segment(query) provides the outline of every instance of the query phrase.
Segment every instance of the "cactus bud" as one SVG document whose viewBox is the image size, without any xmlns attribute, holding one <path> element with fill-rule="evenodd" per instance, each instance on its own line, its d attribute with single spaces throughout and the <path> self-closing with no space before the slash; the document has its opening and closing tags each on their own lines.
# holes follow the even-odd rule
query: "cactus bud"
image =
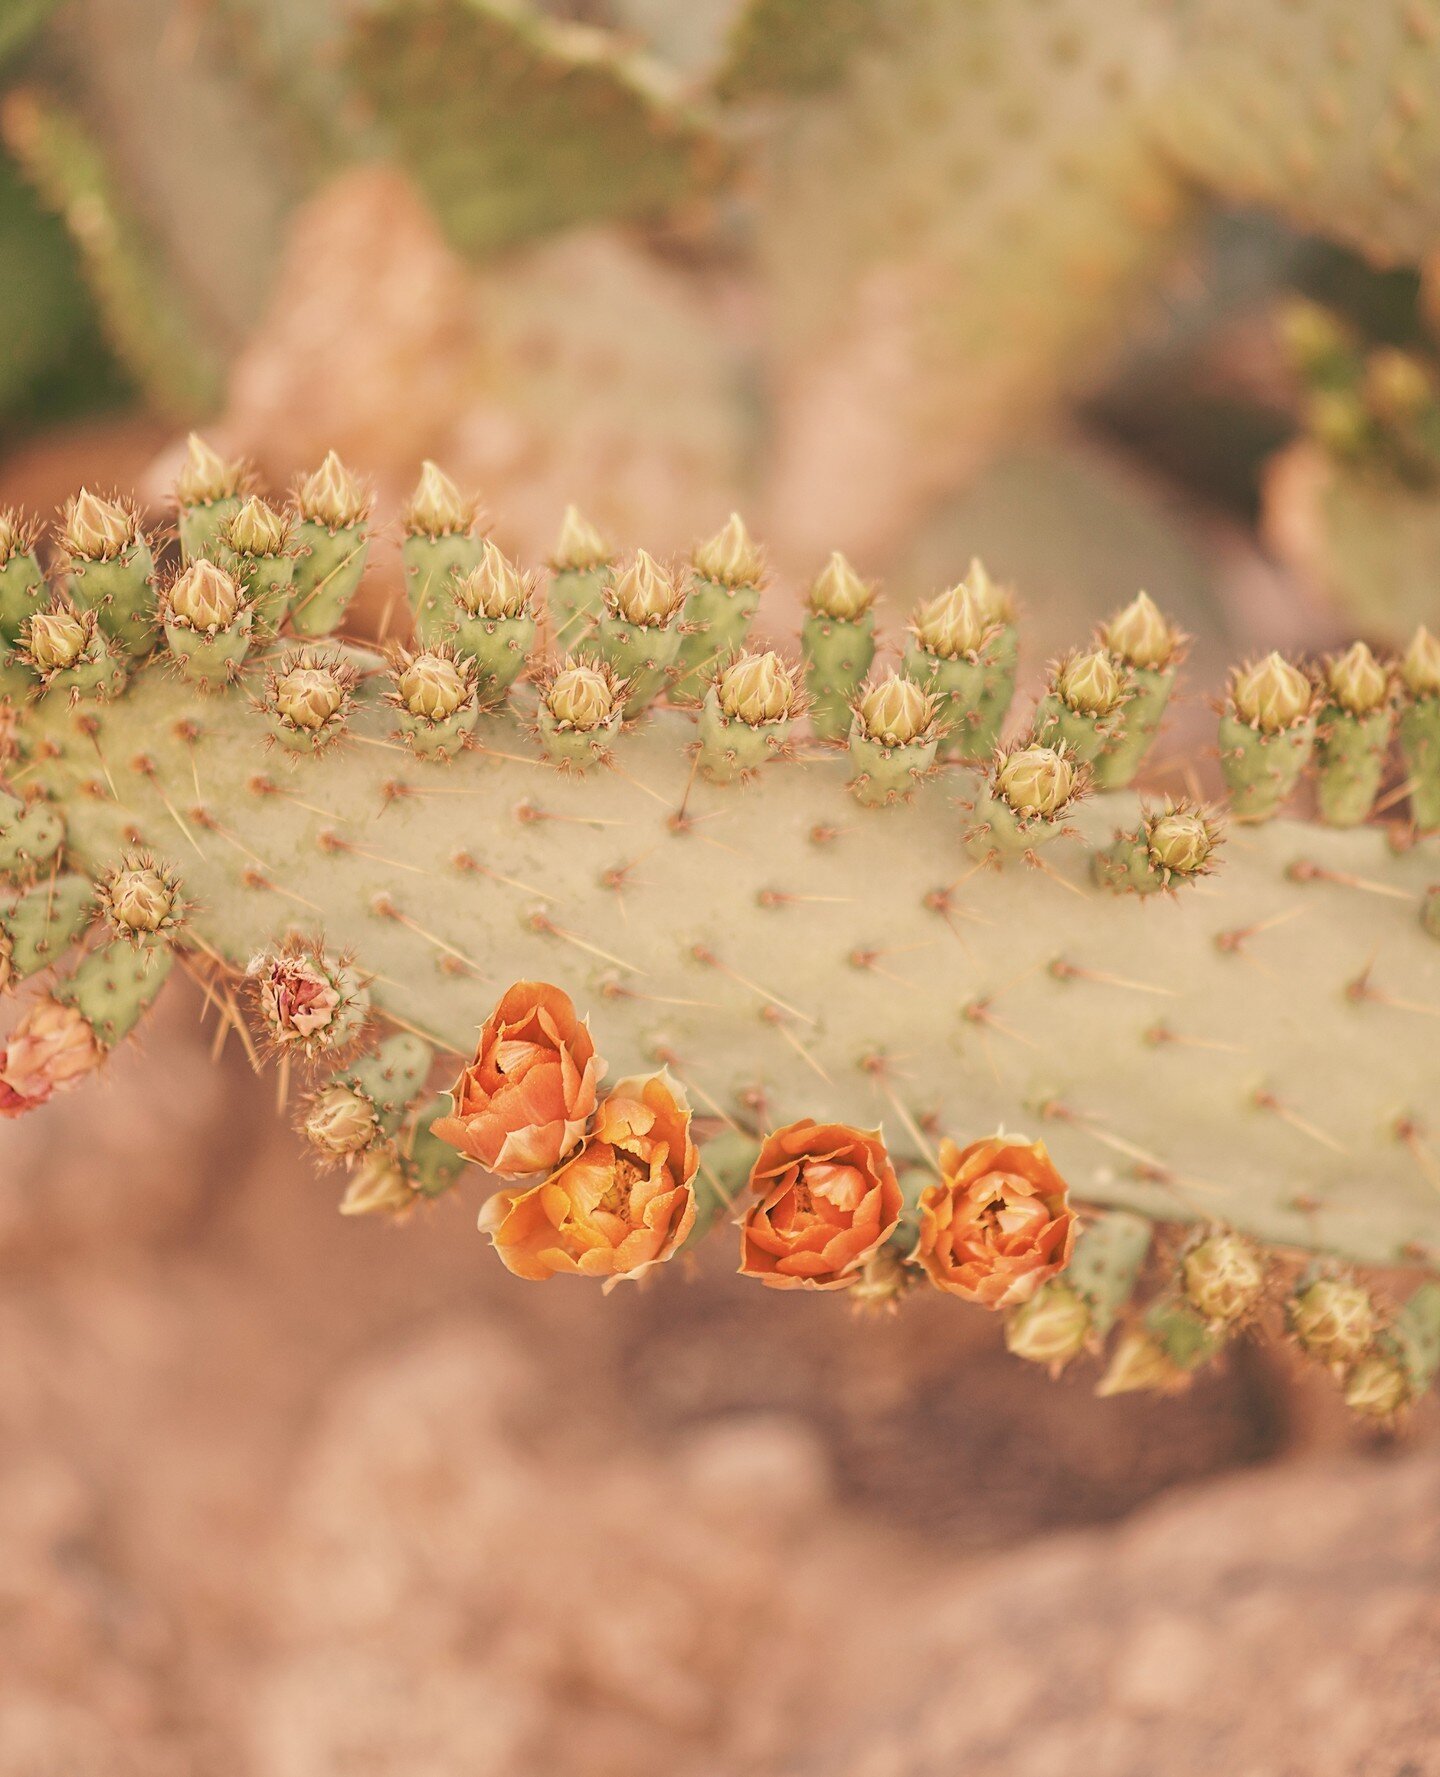
<svg viewBox="0 0 1440 1777">
<path fill-rule="evenodd" d="M 1189 877 L 1205 872 L 1220 841 L 1218 830 L 1200 810 L 1186 806 L 1171 807 L 1147 823 L 1146 836 L 1148 849 L 1155 867 L 1164 872 Z"/>
<path fill-rule="evenodd" d="M 1286 1304 L 1288 1328 L 1306 1354 L 1332 1369 L 1343 1370 L 1358 1361 L 1371 1347 L 1381 1327 L 1381 1315 L 1369 1290 L 1352 1277 L 1320 1275 L 1304 1279 Z"/>
<path fill-rule="evenodd" d="M 336 452 L 331 449 L 318 469 L 299 483 L 295 493 L 295 505 L 302 519 L 331 531 L 353 528 L 363 523 L 372 508 L 373 496 L 342 462 Z"/>
<path fill-rule="evenodd" d="M 1183 638 L 1172 627 L 1146 592 L 1142 591 L 1102 627 L 1101 634 L 1105 647 L 1128 666 L 1161 672 L 1173 663 L 1183 644 Z"/>
<path fill-rule="evenodd" d="M 306 1140 L 322 1155 L 333 1158 L 349 1158 L 370 1147 L 380 1134 L 380 1122 L 376 1108 L 369 1098 L 353 1086 L 333 1083 L 318 1093 L 310 1103 L 301 1126 Z"/>
<path fill-rule="evenodd" d="M 691 560 L 696 574 L 719 585 L 731 588 L 758 584 L 763 570 L 763 559 L 738 513 L 732 513 L 724 527 L 713 537 L 695 547 Z"/>
<path fill-rule="evenodd" d="M 777 653 L 769 651 L 761 654 L 743 654 L 724 668 L 715 684 L 721 710 L 727 718 L 755 727 L 784 720 L 791 714 L 797 690 L 793 673 Z"/>
<path fill-rule="evenodd" d="M 403 657 L 395 675 L 396 689 L 401 705 L 412 715 L 435 721 L 443 721 L 452 716 L 474 697 L 474 668 L 467 672 L 454 655 L 442 649 L 434 649 Z"/>
<path fill-rule="evenodd" d="M 615 713 L 615 688 L 613 678 L 601 666 L 581 660 L 567 663 L 552 679 L 544 694 L 546 708 L 559 726 L 581 732 L 590 732 L 607 724 Z"/>
<path fill-rule="evenodd" d="M 1043 1285 L 1029 1301 L 1010 1311 L 1005 1322 L 1005 1343 L 1011 1353 L 1027 1361 L 1045 1365 L 1055 1374 L 1083 1350 L 1091 1333 L 1092 1319 L 1090 1308 L 1077 1291 L 1060 1279 L 1053 1279 Z"/>
<path fill-rule="evenodd" d="M 419 482 L 401 518 L 406 534 L 435 538 L 448 534 L 469 532 L 475 522 L 479 502 L 461 494 L 457 486 L 432 460 L 423 461 Z"/>
<path fill-rule="evenodd" d="M 467 615 L 492 621 L 522 617 L 528 614 L 534 586 L 534 576 L 519 571 L 494 543 L 487 539 L 482 542 L 479 565 L 469 572 L 456 577 L 452 586 L 456 605 Z"/>
<path fill-rule="evenodd" d="M 1015 750 L 1004 756 L 996 772 L 996 789 L 1003 801 L 1018 814 L 1037 816 L 1045 820 L 1054 820 L 1074 801 L 1080 786 L 1079 773 L 1067 749 L 1032 744 Z"/>
<path fill-rule="evenodd" d="M 165 937 L 183 923 L 186 911 L 177 875 L 147 854 L 130 854 L 96 883 L 95 898 L 107 925 L 115 935 L 138 945 L 158 936 Z"/>
<path fill-rule="evenodd" d="M 1403 425 L 1412 421 L 1435 402 L 1437 393 L 1434 381 L 1427 367 L 1412 354 L 1394 347 L 1378 347 L 1369 354 L 1365 367 L 1364 390 L 1366 401 L 1373 413 L 1392 424 Z"/>
<path fill-rule="evenodd" d="M 1263 734 L 1278 734 L 1301 723 L 1312 711 L 1315 699 L 1314 688 L 1307 675 L 1277 652 L 1272 652 L 1264 659 L 1237 670 L 1232 677 L 1230 699 L 1236 713 L 1242 721 Z"/>
<path fill-rule="evenodd" d="M 37 538 L 38 526 L 16 509 L 0 509 L 0 570 L 6 569 L 17 556 L 28 555 L 34 549 Z"/>
<path fill-rule="evenodd" d="M 1360 1360 L 1345 1379 L 1343 1398 L 1347 1407 L 1364 1417 L 1382 1421 L 1393 1420 L 1412 1399 L 1412 1388 L 1404 1365 L 1388 1353 L 1377 1352 Z"/>
<path fill-rule="evenodd" d="M 604 593 L 606 608 L 612 614 L 634 626 L 660 627 L 667 623 L 680 608 L 684 596 L 671 573 L 643 550 L 639 550 L 631 564 L 609 584 Z"/>
<path fill-rule="evenodd" d="M 983 619 L 989 625 L 1011 625 L 1015 617 L 1014 599 L 1009 587 L 996 582 L 978 557 L 972 557 L 964 581 L 976 601 Z"/>
<path fill-rule="evenodd" d="M 863 737 L 890 748 L 904 747 L 926 736 L 933 726 L 935 713 L 934 699 L 910 680 L 893 674 L 866 689 L 855 705 L 855 712 Z"/>
<path fill-rule="evenodd" d="M 258 495 L 251 495 L 229 519 L 222 534 L 222 541 L 235 555 L 258 558 L 283 555 L 289 547 L 292 531 L 290 521 Z"/>
<path fill-rule="evenodd" d="M 135 513 L 126 504 L 104 500 L 83 487 L 78 494 L 66 502 L 62 518 L 61 541 L 66 552 L 72 559 L 80 561 L 110 561 L 121 557 L 138 539 L 139 529 Z"/>
<path fill-rule="evenodd" d="M 285 652 L 268 672 L 264 704 L 276 737 L 293 750 L 321 750 L 339 737 L 347 722 L 357 678 L 356 670 L 337 654 L 304 648 Z"/>
<path fill-rule="evenodd" d="M 916 1273 L 904 1263 L 892 1244 L 886 1243 L 871 1253 L 854 1275 L 854 1280 L 848 1287 L 849 1299 L 854 1309 L 861 1314 L 897 1313 L 900 1299 L 916 1284 Z"/>
<path fill-rule="evenodd" d="M 43 675 L 66 670 L 80 661 L 95 630 L 95 621 L 92 613 L 79 614 L 58 599 L 50 609 L 35 613 L 23 628 L 22 652 L 37 672 Z"/>
<path fill-rule="evenodd" d="M 1327 688 L 1336 705 L 1351 716 L 1365 716 L 1385 705 L 1390 689 L 1389 675 L 1363 641 L 1357 641 L 1344 654 L 1327 660 L 1325 672 Z"/>
<path fill-rule="evenodd" d="M 278 951 L 266 951 L 250 961 L 247 973 L 253 985 L 254 1000 L 264 1031 L 279 1051 L 297 1050 L 309 1058 L 346 1048 L 361 1035 L 369 1012 L 369 994 L 351 963 L 296 939 Z"/>
<path fill-rule="evenodd" d="M 341 1201 L 340 1213 L 347 1216 L 379 1214 L 395 1216 L 410 1211 L 417 1199 L 417 1194 L 398 1156 L 389 1149 L 375 1149 L 362 1159 Z"/>
<path fill-rule="evenodd" d="M 186 461 L 177 479 L 175 491 L 177 500 L 182 507 L 209 505 L 238 493 L 246 477 L 246 465 L 243 459 L 224 460 L 201 436 L 192 431 L 188 436 Z"/>
<path fill-rule="evenodd" d="M 1406 688 L 1414 698 L 1440 696 L 1440 642 L 1423 624 L 1415 632 L 1400 663 L 1400 674 Z"/>
<path fill-rule="evenodd" d="M 555 572 L 574 573 L 587 573 L 606 566 L 613 560 L 614 552 L 599 532 L 572 503 L 565 508 L 559 535 L 549 564 Z"/>
<path fill-rule="evenodd" d="M 1246 1317 L 1259 1303 L 1265 1290 L 1267 1269 L 1263 1255 L 1254 1243 L 1239 1235 L 1227 1231 L 1208 1234 L 1189 1247 L 1180 1264 L 1184 1296 L 1209 1322 L 1230 1325 Z"/>
<path fill-rule="evenodd" d="M 1073 655 L 1061 665 L 1055 675 L 1055 690 L 1071 710 L 1092 716 L 1103 716 L 1114 710 L 1123 698 L 1124 686 L 1113 659 L 1107 651 L 1098 648 Z"/>
<path fill-rule="evenodd" d="M 168 590 L 165 609 L 166 621 L 196 631 L 213 633 L 230 628 L 241 610 L 242 600 L 239 588 L 230 574 L 209 560 L 200 559 L 179 574 Z"/>
<path fill-rule="evenodd" d="M 912 621 L 912 630 L 920 647 L 927 653 L 941 659 L 955 659 L 976 654 L 993 626 L 973 588 L 964 581 L 916 607 Z"/>
<path fill-rule="evenodd" d="M 1103 1398 L 1131 1392 L 1176 1393 L 1188 1386 L 1189 1373 L 1169 1355 L 1160 1340 L 1142 1326 L 1125 1329 L 1119 1338 L 1109 1364 L 1096 1389 L 1096 1394 Z"/>
<path fill-rule="evenodd" d="M 842 553 L 835 550 L 824 568 L 812 583 L 807 594 L 807 604 L 813 615 L 839 622 L 854 623 L 866 614 L 874 604 L 878 590 L 875 584 L 861 580 Z"/>
<path fill-rule="evenodd" d="M 0 1117 L 15 1117 L 46 1102 L 54 1092 L 71 1088 L 99 1066 L 105 1055 L 91 1023 L 77 1007 L 50 996 L 36 1001 L 0 1049 Z"/>
</svg>

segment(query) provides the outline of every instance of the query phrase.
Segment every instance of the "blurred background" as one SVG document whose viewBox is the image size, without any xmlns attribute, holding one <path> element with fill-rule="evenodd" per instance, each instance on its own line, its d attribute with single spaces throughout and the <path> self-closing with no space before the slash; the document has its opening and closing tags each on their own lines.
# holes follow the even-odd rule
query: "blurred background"
<svg viewBox="0 0 1440 1777">
<path fill-rule="evenodd" d="M 1390 648 L 1440 612 L 1440 404 L 1434 365 L 1440 237 L 1440 5 L 1380 0 L 1361 22 L 1341 0 L 479 0 L 0 0 L 0 501 L 46 516 L 76 487 L 137 489 L 157 526 L 191 426 L 280 488 L 332 448 L 376 485 L 385 522 L 362 609 L 375 622 L 398 585 L 398 510 L 426 456 L 483 496 L 497 542 L 540 562 L 572 500 L 622 547 L 679 553 L 739 508 L 773 562 L 772 634 L 792 640 L 799 593 L 835 546 L 884 583 L 893 618 L 978 555 L 1021 593 L 1031 671 L 1143 586 L 1197 639 L 1176 731 L 1200 746 L 1226 663 L 1271 645 L 1314 653 L 1357 635 Z M 236 1052 L 212 1060 L 197 993 L 180 983 L 98 1085 L 0 1133 L 0 1777 L 706 1777 L 733 1774 L 1421 1777 L 1440 1770 L 1440 1462 L 1433 1400 L 1397 1441 L 1343 1423 L 1326 1379 L 1245 1343 L 1183 1398 L 1094 1400 L 1085 1374 L 1052 1383 L 1006 1356 L 988 1318 L 921 1296 L 891 1320 L 739 1285 L 724 1253 L 610 1298 L 510 1279 L 449 1197 L 400 1229 L 338 1220 L 273 1101 Z"/>
</svg>

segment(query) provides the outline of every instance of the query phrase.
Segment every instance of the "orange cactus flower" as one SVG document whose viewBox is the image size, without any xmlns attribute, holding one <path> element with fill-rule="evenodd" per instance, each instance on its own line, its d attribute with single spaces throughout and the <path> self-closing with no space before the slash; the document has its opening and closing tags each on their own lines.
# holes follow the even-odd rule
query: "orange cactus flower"
<svg viewBox="0 0 1440 1777">
<path fill-rule="evenodd" d="M 478 1219 L 507 1268 L 522 1278 L 539 1281 L 558 1274 L 605 1278 L 607 1290 L 623 1278 L 638 1278 L 652 1266 L 672 1257 L 690 1233 L 697 1212 L 693 1182 L 699 1158 L 690 1136 L 691 1111 L 682 1087 L 665 1072 L 622 1079 L 598 1109 L 591 1131 L 580 1151 L 539 1184 L 519 1189 L 502 1188 L 483 1206 Z"/>
<path fill-rule="evenodd" d="M 46 1102 L 55 1091 L 71 1087 L 100 1065 L 104 1054 L 87 1019 L 74 1007 L 49 998 L 40 1000 L 21 1021 L 0 1053 L 0 1116 L 16 1117 Z"/>
<path fill-rule="evenodd" d="M 902 1194 L 880 1132 L 804 1119 L 766 1136 L 749 1178 L 755 1199 L 743 1215 L 741 1272 L 774 1287 L 836 1289 L 850 1286 L 863 1263 L 893 1234 L 902 1210 Z"/>
<path fill-rule="evenodd" d="M 453 1113 L 434 1122 L 433 1133 L 490 1171 L 504 1177 L 522 1177 L 552 1170 L 581 1140 L 597 1102 L 597 1085 L 604 1072 L 586 1024 L 578 1018 L 572 1001 L 561 989 L 545 983 L 519 982 L 503 995 L 481 1030 L 475 1057 L 452 1090 Z"/>
<path fill-rule="evenodd" d="M 995 1310 L 1027 1302 L 1043 1282 L 1059 1273 L 1069 1263 L 1076 1233 L 1076 1217 L 1068 1205 L 1067 1187 L 1042 1144 L 996 1136 L 960 1149 L 952 1141 L 943 1141 L 939 1153 L 941 1179 L 920 1194 L 920 1237 L 913 1256 L 937 1287 Z"/>
</svg>

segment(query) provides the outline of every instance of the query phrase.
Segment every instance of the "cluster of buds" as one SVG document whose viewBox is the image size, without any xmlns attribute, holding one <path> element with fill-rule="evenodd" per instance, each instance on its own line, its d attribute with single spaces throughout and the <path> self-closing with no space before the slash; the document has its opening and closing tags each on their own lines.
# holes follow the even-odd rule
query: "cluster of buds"
<svg viewBox="0 0 1440 1777">
<path fill-rule="evenodd" d="M 1067 745 L 1043 745 L 1032 737 L 996 754 L 986 783 L 973 809 L 975 817 L 966 835 L 967 847 L 979 861 L 997 863 L 1012 855 L 1032 856 L 1038 846 L 1065 830 L 1065 822 L 1089 786 L 1089 769 L 1077 762 Z"/>
<path fill-rule="evenodd" d="M 338 1055 L 352 1048 L 362 1036 L 369 1017 L 369 992 L 352 962 L 301 939 L 292 939 L 282 948 L 261 953 L 250 962 L 247 973 L 260 1026 L 278 1055 L 298 1055 L 308 1060 Z"/>
<path fill-rule="evenodd" d="M 1117 892 L 1147 894 L 1172 890 L 1211 872 L 1222 832 L 1210 811 L 1187 801 L 1171 802 L 1158 813 L 1145 813 L 1137 829 L 1118 834 L 1110 846 L 1093 854 L 1093 871 L 1097 881 Z"/>
<path fill-rule="evenodd" d="M 538 720 L 540 737 L 550 760 L 565 769 L 582 771 L 609 761 L 611 744 L 622 724 L 624 711 L 624 687 L 607 664 L 595 655 L 573 654 L 541 684 Z"/>
<path fill-rule="evenodd" d="M 387 699 L 397 711 L 399 730 L 418 757 L 449 759 L 468 744 L 478 716 L 478 675 L 474 661 L 446 643 L 414 651 L 397 649 L 390 668 L 393 687 Z"/>
<path fill-rule="evenodd" d="M 235 681 L 251 642 L 254 615 L 238 581 L 225 569 L 203 556 L 182 569 L 160 596 L 159 609 L 169 651 L 184 676 L 203 689 L 220 689 Z"/>
<path fill-rule="evenodd" d="M 273 737 L 289 751 L 319 753 L 336 743 L 345 734 L 358 678 L 357 670 L 336 651 L 308 648 L 288 650 L 267 670 L 261 706 Z"/>
<path fill-rule="evenodd" d="M 664 688 L 679 656 L 681 641 L 679 618 L 684 596 L 673 574 L 642 549 L 628 566 L 608 578 L 602 592 L 603 612 L 596 626 L 595 643 L 602 657 L 627 687 L 625 714 L 630 719 L 641 713 Z"/>
<path fill-rule="evenodd" d="M 880 806 L 910 798 L 919 782 L 933 769 L 940 739 L 935 697 L 912 680 L 893 673 L 868 686 L 855 702 L 848 749 L 854 773 L 850 783 L 851 791 L 864 806 Z"/>
<path fill-rule="evenodd" d="M 879 587 L 861 579 L 841 552 L 836 551 L 812 583 L 806 596 L 807 612 L 802 632 L 802 649 L 805 661 L 805 682 L 812 730 L 822 741 L 847 741 L 853 721 L 853 705 L 873 662 L 876 646 L 873 608 Z"/>
<path fill-rule="evenodd" d="M 706 691 L 699 720 L 697 749 L 700 772 L 710 781 L 723 783 L 746 779 L 767 762 L 781 755 L 787 745 L 792 719 L 801 712 L 803 700 L 796 671 L 772 650 L 762 653 L 743 653 L 727 662 Z"/>
</svg>

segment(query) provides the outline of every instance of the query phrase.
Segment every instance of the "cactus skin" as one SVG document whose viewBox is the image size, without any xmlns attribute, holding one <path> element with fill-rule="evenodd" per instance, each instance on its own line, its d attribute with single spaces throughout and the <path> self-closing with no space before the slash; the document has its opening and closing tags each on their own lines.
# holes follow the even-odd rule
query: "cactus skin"
<svg viewBox="0 0 1440 1777">
<path fill-rule="evenodd" d="M 683 611 L 676 676 L 670 688 L 670 699 L 683 705 L 703 702 L 707 683 L 719 666 L 742 647 L 758 606 L 761 592 L 753 582 L 731 586 L 696 574 L 693 578 Z"/>
<path fill-rule="evenodd" d="M 1410 805 L 1416 825 L 1428 832 L 1440 828 L 1440 695 L 1423 695 L 1408 698 L 1401 710 L 1398 725 L 1400 749 L 1406 765 L 1410 790 Z"/>
</svg>

